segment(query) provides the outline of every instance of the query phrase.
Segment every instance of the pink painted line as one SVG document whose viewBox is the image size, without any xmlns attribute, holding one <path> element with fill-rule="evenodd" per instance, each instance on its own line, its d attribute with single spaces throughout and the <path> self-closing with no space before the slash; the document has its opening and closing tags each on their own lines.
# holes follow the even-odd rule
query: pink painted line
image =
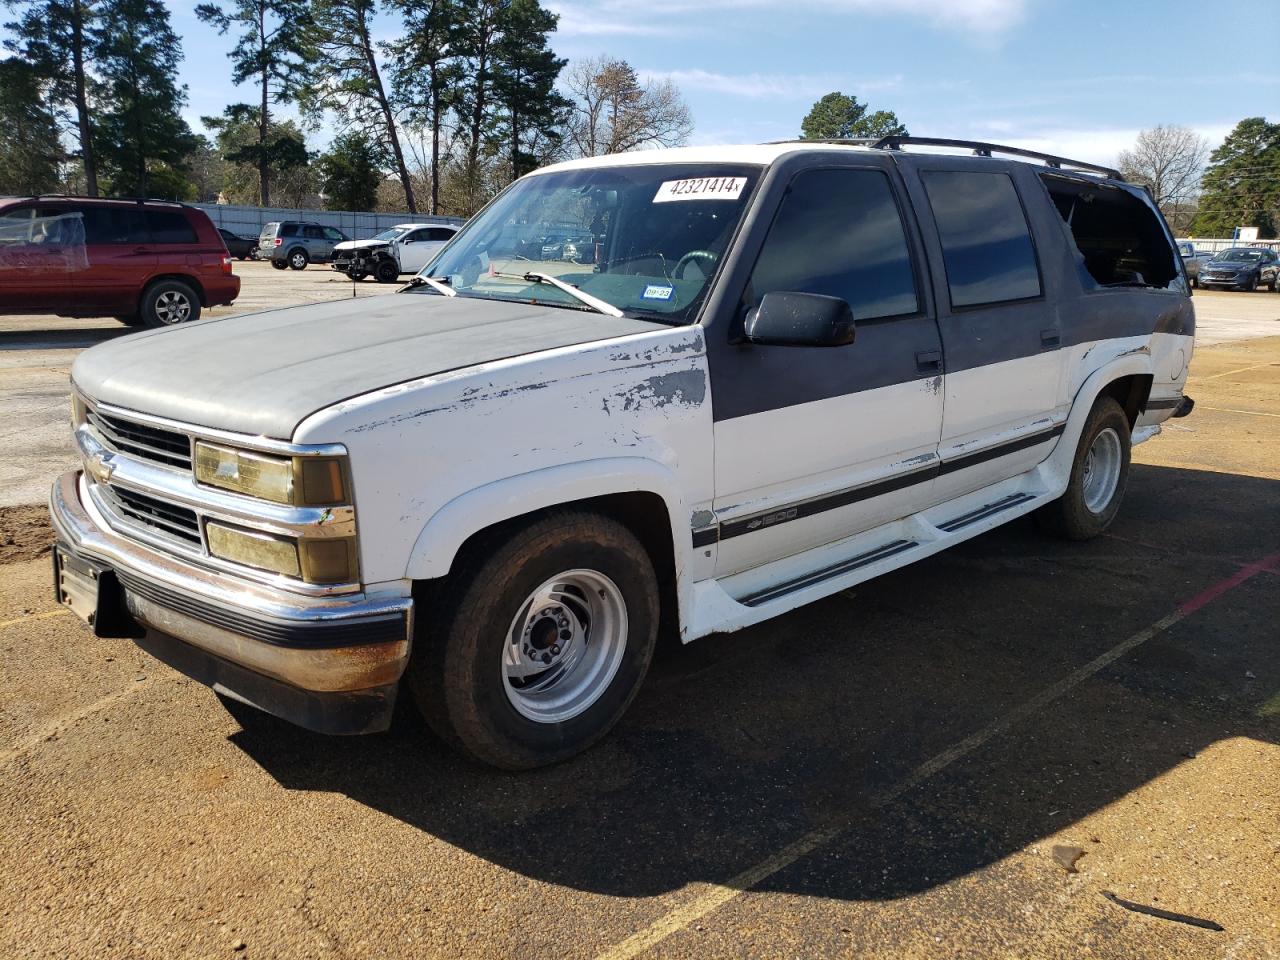
<svg viewBox="0 0 1280 960">
<path fill-rule="evenodd" d="M 1280 553 L 1276 553 L 1243 567 L 1234 574 L 1211 586 L 1180 605 L 1176 611 L 1182 616 L 1188 615 L 1202 608 L 1215 600 L 1225 593 L 1258 574 L 1264 572 L 1280 572 Z"/>
</svg>

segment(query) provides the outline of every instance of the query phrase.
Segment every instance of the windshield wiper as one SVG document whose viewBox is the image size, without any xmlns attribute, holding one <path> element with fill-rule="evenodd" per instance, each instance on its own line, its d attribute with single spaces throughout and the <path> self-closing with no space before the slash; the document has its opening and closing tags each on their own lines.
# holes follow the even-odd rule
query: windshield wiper
<svg viewBox="0 0 1280 960">
<path fill-rule="evenodd" d="M 600 313 L 619 318 L 625 317 L 623 311 L 606 301 L 586 293 L 566 282 L 548 274 L 536 272 L 530 272 L 522 275 L 493 272 L 488 275 L 501 278 L 522 280 L 527 282 L 542 283 L 547 283 L 566 293 Z"/>
<path fill-rule="evenodd" d="M 403 289 L 411 289 L 423 286 L 427 286 L 439 293 L 448 297 L 454 297 L 458 296 L 457 291 L 439 279 L 421 275 L 417 275 L 410 279 Z"/>
</svg>

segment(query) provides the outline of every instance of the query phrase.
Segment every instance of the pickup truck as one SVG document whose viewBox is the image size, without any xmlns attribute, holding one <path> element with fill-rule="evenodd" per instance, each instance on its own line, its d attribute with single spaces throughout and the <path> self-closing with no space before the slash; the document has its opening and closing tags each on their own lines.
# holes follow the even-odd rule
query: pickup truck
<svg viewBox="0 0 1280 960">
<path fill-rule="evenodd" d="M 278 310 L 112 340 L 82 353 L 73 366 L 74 438 L 84 466 L 59 478 L 52 491 L 58 597 L 102 635 L 126 637 L 213 689 L 320 732 L 349 734 L 387 729 L 397 697 L 408 694 L 445 741 L 478 761 L 515 770 L 563 760 L 604 737 L 639 691 L 661 628 L 684 640 L 738 630 L 924 558 L 1030 512 L 1056 535 L 1084 541 L 1106 531 L 1123 501 L 1131 448 L 1192 407 L 1183 391 L 1194 342 L 1194 310 L 1175 241 L 1147 194 L 1103 167 L 992 145 L 891 136 L 875 144 L 807 142 L 647 151 L 550 165 L 510 185 L 397 294 Z M 577 257 L 526 242 L 573 217 Z"/>
</svg>

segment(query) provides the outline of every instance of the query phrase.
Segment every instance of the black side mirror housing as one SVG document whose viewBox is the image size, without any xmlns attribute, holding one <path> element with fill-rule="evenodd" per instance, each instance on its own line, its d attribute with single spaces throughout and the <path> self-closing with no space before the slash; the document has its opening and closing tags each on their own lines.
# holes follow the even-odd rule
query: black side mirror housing
<svg viewBox="0 0 1280 960">
<path fill-rule="evenodd" d="M 765 294 L 757 308 L 747 314 L 743 331 L 747 341 L 765 345 L 819 347 L 840 346 L 852 343 L 855 338 L 855 321 L 850 305 L 844 299 L 811 293 L 775 291 Z"/>
</svg>

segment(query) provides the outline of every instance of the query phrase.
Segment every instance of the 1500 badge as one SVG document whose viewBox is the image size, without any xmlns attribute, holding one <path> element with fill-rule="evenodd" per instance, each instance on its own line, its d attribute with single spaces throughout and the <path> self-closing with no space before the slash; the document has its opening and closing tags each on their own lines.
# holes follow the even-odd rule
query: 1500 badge
<svg viewBox="0 0 1280 960">
<path fill-rule="evenodd" d="M 752 519 L 747 524 L 748 529 L 754 530 L 795 519 L 798 515 L 798 509 L 791 508 Z"/>
</svg>

